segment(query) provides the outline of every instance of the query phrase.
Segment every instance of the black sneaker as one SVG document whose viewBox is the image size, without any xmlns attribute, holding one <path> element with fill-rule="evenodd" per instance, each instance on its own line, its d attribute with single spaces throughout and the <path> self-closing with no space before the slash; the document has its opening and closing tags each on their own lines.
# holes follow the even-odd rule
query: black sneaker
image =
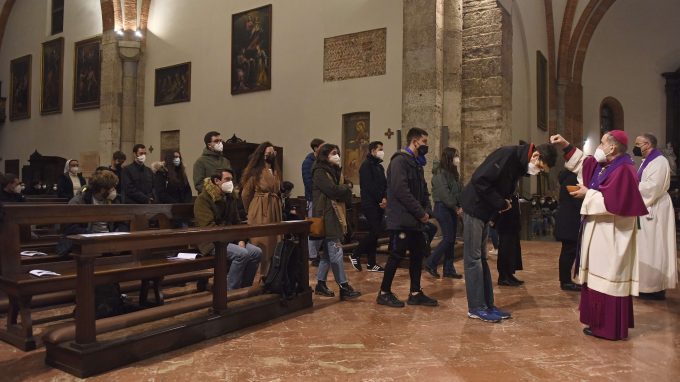
<svg viewBox="0 0 680 382">
<path fill-rule="evenodd" d="M 443 276 L 444 278 L 461 279 L 463 278 L 463 275 L 456 273 L 444 273 Z"/>
<path fill-rule="evenodd" d="M 367 267 L 367 271 L 370 272 L 384 272 L 384 268 L 377 264 L 372 266 L 368 265 Z"/>
<path fill-rule="evenodd" d="M 352 267 L 357 271 L 361 272 L 362 271 L 362 267 L 360 263 L 360 259 L 359 257 L 352 254 L 349 255 Z"/>
<path fill-rule="evenodd" d="M 424 294 L 422 290 L 421 290 L 415 294 L 409 294 L 409 299 L 408 297 L 407 303 L 410 305 L 437 306 L 438 306 L 438 301 L 429 297 Z"/>
<path fill-rule="evenodd" d="M 432 269 L 429 265 L 425 264 L 424 267 L 424 268 L 429 274 L 435 278 L 439 279 L 440 278 L 440 274 L 438 274 L 437 270 L 433 268 Z"/>
<path fill-rule="evenodd" d="M 379 292 L 376 300 L 378 304 L 396 308 L 401 308 L 405 306 L 404 302 L 398 299 L 396 295 L 392 293 L 385 293 Z"/>
</svg>

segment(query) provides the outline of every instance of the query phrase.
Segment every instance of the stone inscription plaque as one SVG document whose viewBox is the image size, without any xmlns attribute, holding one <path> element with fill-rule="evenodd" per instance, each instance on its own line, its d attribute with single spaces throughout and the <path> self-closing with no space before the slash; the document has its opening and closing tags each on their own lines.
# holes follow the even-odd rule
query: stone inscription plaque
<svg viewBox="0 0 680 382">
<path fill-rule="evenodd" d="M 367 31 L 332 37 L 324 39 L 324 81 L 336 81 L 364 77 L 383 75 L 386 73 L 386 28 Z"/>
</svg>

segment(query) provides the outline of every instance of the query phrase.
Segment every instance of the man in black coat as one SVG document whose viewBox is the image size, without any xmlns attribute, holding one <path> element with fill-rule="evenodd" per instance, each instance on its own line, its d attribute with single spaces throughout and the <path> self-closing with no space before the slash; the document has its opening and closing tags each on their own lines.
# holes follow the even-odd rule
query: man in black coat
<svg viewBox="0 0 680 382">
<path fill-rule="evenodd" d="M 420 286 L 420 282 L 422 267 L 422 260 L 428 252 L 428 245 L 425 231 L 431 212 L 431 207 L 428 189 L 424 176 L 423 166 L 426 162 L 425 156 L 428 151 L 428 133 L 420 128 L 411 128 L 407 134 L 408 146 L 392 156 L 387 172 L 387 227 L 390 237 L 390 254 L 385 268 L 383 280 L 377 299 L 378 304 L 394 307 L 404 307 L 404 302 L 400 301 L 391 291 L 391 285 L 398 265 L 408 249 L 410 253 L 410 293 L 408 299 L 408 305 L 416 305 L 437 306 L 438 302 L 424 294 Z"/>
<path fill-rule="evenodd" d="M 577 246 L 581 221 L 580 209 L 584 199 L 572 197 L 565 186 L 578 184 L 577 175 L 566 169 L 559 173 L 558 178 L 560 185 L 560 190 L 559 203 L 556 214 L 555 235 L 556 239 L 562 243 L 561 251 L 559 261 L 559 276 L 561 289 L 567 291 L 581 291 L 581 286 L 573 282 L 572 277 L 572 269 L 577 253 Z"/>
<path fill-rule="evenodd" d="M 492 280 L 487 260 L 486 245 L 489 219 L 495 214 L 508 211 L 512 208 L 511 197 L 514 193 L 519 179 L 526 174 L 535 175 L 554 166 L 557 155 L 556 149 L 550 144 L 538 145 L 527 144 L 523 145 L 502 147 L 492 152 L 474 172 L 469 183 L 463 189 L 461 203 L 464 213 L 464 261 L 466 290 L 468 303 L 468 317 L 490 322 L 498 322 L 502 319 L 510 318 L 510 313 L 498 309 L 494 304 Z"/>
<path fill-rule="evenodd" d="M 123 194 L 122 199 L 123 203 L 130 204 L 148 204 L 154 202 L 153 181 L 153 173 L 151 169 L 144 165 L 146 157 L 146 147 L 142 144 L 137 144 L 132 148 L 135 155 L 134 161 L 129 165 L 124 167 L 122 171 L 122 190 Z"/>
<path fill-rule="evenodd" d="M 369 232 L 359 243 L 357 248 L 350 257 L 352 265 L 357 271 L 361 271 L 362 267 L 360 261 L 360 257 L 363 253 L 367 255 L 367 270 L 370 272 L 383 272 L 384 270 L 381 266 L 376 263 L 376 254 L 378 237 L 383 229 L 384 209 L 387 203 L 386 194 L 387 182 L 384 168 L 382 164 L 384 155 L 383 147 L 383 143 L 379 141 L 374 141 L 369 144 L 369 152 L 366 157 L 359 170 L 361 190 L 361 210 L 367 220 Z"/>
</svg>

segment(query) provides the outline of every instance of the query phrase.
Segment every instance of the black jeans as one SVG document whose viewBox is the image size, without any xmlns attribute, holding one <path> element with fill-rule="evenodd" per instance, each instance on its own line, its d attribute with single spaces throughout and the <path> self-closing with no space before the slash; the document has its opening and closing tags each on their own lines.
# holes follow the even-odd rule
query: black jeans
<svg viewBox="0 0 680 382">
<path fill-rule="evenodd" d="M 390 243 L 389 248 L 390 254 L 385 268 L 383 280 L 381 286 L 382 292 L 391 292 L 391 286 L 398 266 L 400 261 L 404 257 L 407 250 L 410 252 L 410 264 L 409 268 L 410 282 L 410 292 L 416 292 L 421 290 L 420 282 L 422 267 L 422 260 L 428 252 L 426 235 L 423 231 L 413 231 L 390 231 Z"/>
<path fill-rule="evenodd" d="M 560 283 L 572 283 L 572 267 L 574 264 L 577 252 L 577 241 L 562 241 L 562 245 L 559 260 L 559 275 Z"/>
<path fill-rule="evenodd" d="M 497 268 L 499 275 L 499 277 L 504 278 L 514 274 L 516 270 L 522 270 L 521 248 L 520 241 L 519 232 L 503 232 L 499 234 L 499 244 L 498 251 Z"/>
<path fill-rule="evenodd" d="M 363 254 L 367 254 L 367 265 L 370 267 L 376 265 L 376 261 L 377 243 L 378 237 L 383 231 L 382 225 L 383 221 L 383 211 L 380 207 L 375 209 L 363 209 L 363 212 L 368 222 L 369 228 L 368 234 L 360 240 L 356 250 L 354 252 L 355 257 L 359 257 Z"/>
</svg>

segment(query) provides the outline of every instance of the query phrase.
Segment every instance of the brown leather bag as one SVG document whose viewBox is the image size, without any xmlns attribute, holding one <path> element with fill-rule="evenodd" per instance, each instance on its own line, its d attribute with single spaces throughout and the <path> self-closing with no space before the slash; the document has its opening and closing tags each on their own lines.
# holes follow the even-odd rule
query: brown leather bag
<svg viewBox="0 0 680 382">
<path fill-rule="evenodd" d="M 309 236 L 319 238 L 325 237 L 325 232 L 324 217 L 307 217 L 306 220 L 311 222 Z"/>
</svg>

